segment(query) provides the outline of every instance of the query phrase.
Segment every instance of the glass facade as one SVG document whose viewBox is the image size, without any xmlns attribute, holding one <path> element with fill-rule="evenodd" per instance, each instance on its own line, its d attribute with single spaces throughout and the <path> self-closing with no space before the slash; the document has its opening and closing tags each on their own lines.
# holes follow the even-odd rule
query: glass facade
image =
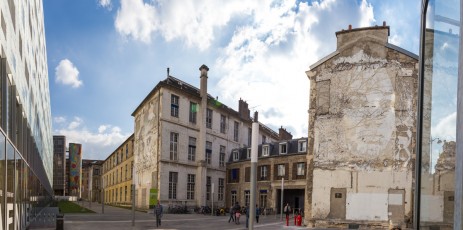
<svg viewBox="0 0 463 230">
<path fill-rule="evenodd" d="M 458 67 L 460 36 L 460 0 L 423 0 L 422 17 L 420 62 L 420 102 L 418 140 L 418 166 L 417 174 L 419 178 L 416 205 L 417 228 L 424 229 L 442 229 L 453 228 L 455 207 L 455 186 L 456 138 Z"/>
</svg>

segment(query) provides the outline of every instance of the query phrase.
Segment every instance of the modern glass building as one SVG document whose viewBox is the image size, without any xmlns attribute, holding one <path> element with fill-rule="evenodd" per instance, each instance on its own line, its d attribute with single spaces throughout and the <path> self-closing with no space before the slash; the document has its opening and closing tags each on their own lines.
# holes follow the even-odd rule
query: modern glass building
<svg viewBox="0 0 463 230">
<path fill-rule="evenodd" d="M 50 201 L 53 193 L 52 185 L 53 171 L 53 145 L 51 131 L 51 117 L 48 76 L 42 0 L 1 0 L 0 5 L 0 159 L 0 229 L 25 229 L 44 205 Z"/>
<path fill-rule="evenodd" d="M 461 46 L 461 0 L 422 0 L 421 24 L 420 65 L 420 80 L 417 140 L 417 157 L 415 211 L 415 229 L 462 229 L 462 216 L 463 150 L 461 145 L 462 133 L 463 92 Z"/>
</svg>

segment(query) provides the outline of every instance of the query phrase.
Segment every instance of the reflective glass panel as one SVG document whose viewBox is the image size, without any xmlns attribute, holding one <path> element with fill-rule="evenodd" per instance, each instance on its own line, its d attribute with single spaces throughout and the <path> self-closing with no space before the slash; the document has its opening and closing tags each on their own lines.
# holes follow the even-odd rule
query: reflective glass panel
<svg viewBox="0 0 463 230">
<path fill-rule="evenodd" d="M 426 25 L 424 43 L 425 48 L 423 57 L 424 65 L 423 100 L 422 125 L 421 180 L 420 225 L 423 229 L 453 228 L 455 176 L 456 130 L 457 89 L 458 75 L 459 32 L 460 7 L 460 0 L 431 0 L 428 4 L 426 14 Z"/>
</svg>

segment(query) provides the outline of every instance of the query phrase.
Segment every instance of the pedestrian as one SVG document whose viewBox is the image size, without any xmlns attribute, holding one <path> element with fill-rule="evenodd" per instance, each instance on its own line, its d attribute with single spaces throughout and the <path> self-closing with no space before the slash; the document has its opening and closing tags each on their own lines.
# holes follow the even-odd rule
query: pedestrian
<svg viewBox="0 0 463 230">
<path fill-rule="evenodd" d="M 246 214 L 246 228 L 248 228 L 249 218 L 249 206 L 246 206 L 246 210 L 245 208 Z"/>
<path fill-rule="evenodd" d="M 163 213 L 163 209 L 162 205 L 161 205 L 159 200 L 158 199 L 157 204 L 154 209 L 154 214 L 156 217 L 156 225 L 158 228 L 161 224 L 161 220 Z"/>
<path fill-rule="evenodd" d="M 256 223 L 259 223 L 260 209 L 256 203 Z"/>
<path fill-rule="evenodd" d="M 235 223 L 239 224 L 239 219 L 236 218 L 238 212 L 238 216 L 242 215 L 241 214 L 240 211 L 241 213 L 241 208 L 239 204 L 239 202 L 236 202 L 233 208 L 235 212 Z"/>
<path fill-rule="evenodd" d="M 228 221 L 230 224 L 230 221 L 235 222 L 235 212 L 233 204 L 232 207 L 231 206 L 229 213 L 230 211 L 230 217 Z"/>
<path fill-rule="evenodd" d="M 287 226 L 289 225 L 289 216 L 291 212 L 291 208 L 289 204 L 288 202 L 284 208 L 284 213 L 286 214 L 286 218 Z"/>
<path fill-rule="evenodd" d="M 239 222 L 240 219 L 240 215 L 241 216 L 240 210 L 236 210 L 235 215 L 235 222 L 236 224 L 240 224 L 240 220 Z"/>
</svg>

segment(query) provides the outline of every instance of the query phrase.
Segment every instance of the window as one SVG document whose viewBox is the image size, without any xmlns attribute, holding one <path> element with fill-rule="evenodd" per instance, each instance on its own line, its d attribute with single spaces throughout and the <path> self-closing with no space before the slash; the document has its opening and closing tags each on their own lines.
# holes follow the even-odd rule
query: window
<svg viewBox="0 0 463 230">
<path fill-rule="evenodd" d="M 231 203 L 234 205 L 237 201 L 237 191 L 231 191 Z"/>
<path fill-rule="evenodd" d="M 225 115 L 221 115 L 220 124 L 220 132 L 222 133 L 226 133 L 226 117 Z"/>
<path fill-rule="evenodd" d="M 277 171 L 278 169 L 277 174 L 277 175 L 281 177 L 285 176 L 285 165 L 281 164 L 277 165 Z"/>
<path fill-rule="evenodd" d="M 264 135 L 262 135 L 262 144 L 267 143 L 267 137 Z"/>
<path fill-rule="evenodd" d="M 187 199 L 191 200 L 194 199 L 195 185 L 195 175 L 193 174 L 188 174 L 187 179 Z"/>
<path fill-rule="evenodd" d="M 247 159 L 250 159 L 251 157 L 251 148 L 248 148 L 247 151 Z"/>
<path fill-rule="evenodd" d="M 168 198 L 171 199 L 178 199 L 176 198 L 177 192 L 177 186 L 178 176 L 178 172 L 169 172 L 169 189 Z"/>
<path fill-rule="evenodd" d="M 262 165 L 264 166 L 260 166 L 260 174 L 259 179 L 262 180 L 268 180 L 268 165 Z"/>
<path fill-rule="evenodd" d="M 302 176 L 305 175 L 305 163 L 301 162 L 302 163 L 297 163 L 297 171 L 296 175 L 298 176 Z"/>
<path fill-rule="evenodd" d="M 172 94 L 171 97 L 171 116 L 176 117 L 178 117 L 179 111 L 179 97 L 175 95 Z"/>
<path fill-rule="evenodd" d="M 263 145 L 262 148 L 262 156 L 269 156 L 269 145 Z"/>
<path fill-rule="evenodd" d="M 229 183 L 238 183 L 239 181 L 239 168 L 235 168 L 228 171 L 230 172 L 229 179 Z"/>
<path fill-rule="evenodd" d="M 178 160 L 178 133 L 171 132 L 170 135 L 170 160 Z"/>
<path fill-rule="evenodd" d="M 245 190 L 245 206 L 248 207 L 250 203 L 250 191 L 249 190 Z"/>
<path fill-rule="evenodd" d="M 233 157 L 233 161 L 238 161 L 239 159 L 239 154 L 238 150 L 234 150 L 232 153 Z"/>
<path fill-rule="evenodd" d="M 128 159 L 129 155 L 129 150 L 128 152 L 129 148 L 128 150 L 128 144 L 126 144 L 126 150 L 125 148 L 126 152 L 126 159 Z"/>
<path fill-rule="evenodd" d="M 211 164 L 212 150 L 212 142 L 210 142 L 206 141 L 206 153 L 205 151 L 206 162 L 207 164 Z"/>
<path fill-rule="evenodd" d="M 126 164 L 125 167 L 125 180 L 127 180 L 128 170 L 128 164 Z"/>
<path fill-rule="evenodd" d="M 286 154 L 287 152 L 287 143 L 280 143 L 279 145 L 280 149 L 279 147 L 280 153 L 281 154 Z"/>
<path fill-rule="evenodd" d="M 195 161 L 196 147 L 196 138 L 192 137 L 189 137 L 188 155 L 188 160 L 193 161 Z"/>
<path fill-rule="evenodd" d="M 236 120 L 234 123 L 234 141 L 238 141 L 239 137 L 239 124 Z"/>
<path fill-rule="evenodd" d="M 219 178 L 218 181 L 218 199 L 219 201 L 223 201 L 224 199 L 224 180 L 223 178 Z"/>
<path fill-rule="evenodd" d="M 127 201 L 130 199 L 127 198 L 128 194 L 127 186 L 125 186 L 125 200 Z"/>
<path fill-rule="evenodd" d="M 197 112 L 198 108 L 198 104 L 193 102 L 190 102 L 189 120 L 190 122 L 195 124 L 196 122 Z"/>
<path fill-rule="evenodd" d="M 307 142 L 304 140 L 299 140 L 298 143 L 298 152 L 306 152 Z"/>
<path fill-rule="evenodd" d="M 206 200 L 210 200 L 211 190 L 211 178 L 212 177 L 208 176 L 206 178 Z"/>
<path fill-rule="evenodd" d="M 250 182 L 250 176 L 251 172 L 250 171 L 250 167 L 245 167 L 245 182 Z"/>
<path fill-rule="evenodd" d="M 210 129 L 212 128 L 213 111 L 211 109 L 207 109 L 206 112 L 206 127 Z"/>
<path fill-rule="evenodd" d="M 220 145 L 219 161 L 219 166 L 224 167 L 225 165 L 225 146 Z"/>
<path fill-rule="evenodd" d="M 260 205 L 261 209 L 266 208 L 267 206 L 267 190 L 261 190 L 260 193 Z"/>
<path fill-rule="evenodd" d="M 248 128 L 248 146 L 251 146 L 252 138 L 252 129 L 250 128 Z"/>
</svg>

